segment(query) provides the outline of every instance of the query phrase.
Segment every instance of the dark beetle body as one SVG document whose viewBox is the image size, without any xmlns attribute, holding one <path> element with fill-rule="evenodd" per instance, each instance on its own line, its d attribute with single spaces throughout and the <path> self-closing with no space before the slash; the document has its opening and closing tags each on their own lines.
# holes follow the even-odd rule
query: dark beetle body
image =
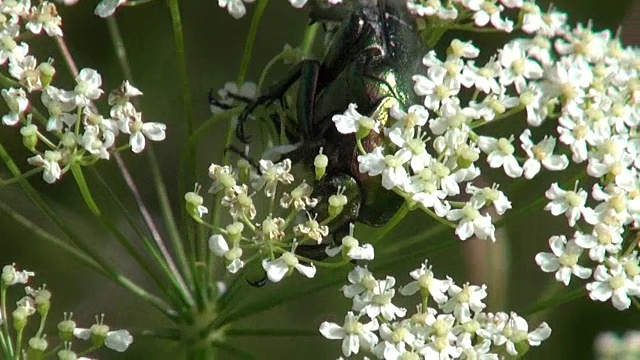
<svg viewBox="0 0 640 360">
<path fill-rule="evenodd" d="M 375 111 L 381 118 L 375 119 L 386 123 L 387 109 L 394 103 L 404 110 L 412 104 L 420 103 L 413 89 L 412 76 L 419 72 L 422 57 L 426 52 L 419 38 L 414 21 L 406 7 L 406 0 L 356 0 L 353 11 L 348 12 L 332 39 L 323 61 L 308 60 L 298 64 L 290 76 L 286 78 L 245 110 L 245 116 L 240 118 L 238 133 L 240 139 L 244 138 L 242 121 L 257 105 L 267 103 L 281 97 L 299 79 L 296 103 L 296 130 L 288 133 L 292 143 L 301 142 L 301 147 L 286 156 L 304 164 L 312 164 L 321 147 L 329 159 L 326 176 L 314 186 L 314 196 L 319 199 L 319 208 L 314 209 L 321 217 L 326 216 L 326 199 L 337 192 L 338 186 L 346 187 L 345 195 L 349 198 L 349 204 L 343 213 L 330 224 L 332 231 L 342 229 L 350 222 L 357 221 L 374 226 L 385 225 L 402 204 L 403 199 L 392 192 L 382 188 L 380 177 L 371 177 L 358 171 L 358 153 L 354 134 L 345 135 L 338 132 L 332 120 L 334 115 L 343 113 L 351 103 L 357 104 L 359 113 L 372 117 Z M 372 131 L 362 142 L 366 150 L 370 151 L 385 140 Z"/>
</svg>

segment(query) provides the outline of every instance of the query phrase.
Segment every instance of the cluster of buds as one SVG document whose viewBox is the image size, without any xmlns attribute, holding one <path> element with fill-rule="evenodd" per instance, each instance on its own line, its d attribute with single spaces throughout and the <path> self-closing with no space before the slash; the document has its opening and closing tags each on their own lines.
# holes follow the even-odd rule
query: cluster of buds
<svg viewBox="0 0 640 360">
<path fill-rule="evenodd" d="M 157 141 L 165 139 L 165 124 L 142 121 L 142 115 L 131 102 L 131 98 L 143 93 L 125 81 L 121 87 L 111 92 L 107 101 L 110 106 L 109 117 L 99 114 L 95 103 L 103 95 L 101 75 L 95 70 L 87 68 L 81 70 L 76 77 L 76 86 L 71 90 L 65 90 L 51 85 L 56 71 L 52 60 L 41 62 L 29 52 L 29 46 L 23 40 L 23 27 L 35 36 L 44 31 L 48 36 L 62 36 L 61 21 L 54 4 L 44 1 L 32 6 L 28 1 L 13 1 L 0 4 L 3 20 L 0 24 L 0 66 L 7 66 L 12 79 L 4 79 L 12 86 L 1 90 L 1 94 L 10 111 L 1 118 L 5 126 L 19 127 L 24 146 L 35 155 L 28 159 L 28 163 L 43 170 L 43 179 L 50 184 L 56 181 L 72 166 L 93 164 L 100 159 L 109 159 L 111 153 L 130 147 L 137 154 L 145 148 L 146 139 Z M 34 102 L 37 95 L 48 113 L 48 117 L 37 110 Z M 128 145 L 118 145 L 118 138 L 123 134 L 128 136 Z"/>
<path fill-rule="evenodd" d="M 216 255 L 224 258 L 228 272 L 235 273 L 245 266 L 247 258 L 259 258 L 269 280 L 275 283 L 296 270 L 307 277 L 313 277 L 317 271 L 315 265 L 324 264 L 311 256 L 305 257 L 305 251 L 295 251 L 301 246 L 309 246 L 323 250 L 323 257 L 336 257 L 342 253 L 340 262 L 347 264 L 352 260 L 371 260 L 374 256 L 373 249 L 369 244 L 362 245 L 353 237 L 353 225 L 349 234 L 343 237 L 337 246 L 331 247 L 329 238 L 329 224 L 340 215 L 346 204 L 345 196 L 339 191 L 327 198 L 327 212 L 320 221 L 313 211 L 319 201 L 312 196 L 313 188 L 304 181 L 296 183 L 291 171 L 291 161 L 287 159 L 277 163 L 262 159 L 256 168 L 242 158 L 236 168 L 212 164 L 209 169 L 209 175 L 213 182 L 209 192 L 216 195 L 217 206 L 221 207 L 228 216 L 229 221 L 226 226 L 218 226 L 205 220 L 205 216 L 210 210 L 203 205 L 204 199 L 199 194 L 199 188 L 185 195 L 187 210 L 195 221 L 211 228 L 214 233 L 209 239 L 209 248 Z M 263 197 L 265 206 L 257 207 L 255 202 L 263 202 L 257 197 Z M 266 211 L 258 211 L 263 207 Z"/>
<path fill-rule="evenodd" d="M 25 285 L 24 290 L 25 295 L 16 304 L 15 309 L 11 310 L 6 303 L 0 303 L 0 330 L 0 349 L 7 359 L 19 358 L 38 359 L 44 358 L 49 345 L 45 331 L 45 327 L 51 305 L 51 293 L 44 285 L 37 289 Z M 85 354 L 96 350 L 104 346 L 119 352 L 124 352 L 133 341 L 131 334 L 126 330 L 110 331 L 109 327 L 104 324 L 104 314 L 96 318 L 96 323 L 88 329 L 77 327 L 70 313 L 65 313 L 64 318 L 57 326 L 61 349 L 56 354 L 59 359 L 76 359 L 78 354 L 70 349 L 74 343 L 74 339 L 91 340 L 91 344 L 83 351 L 77 352 Z M 7 292 L 27 283 L 35 274 L 29 271 L 16 269 L 15 265 L 7 265 L 2 268 L 0 283 L 0 291 L 4 300 Z M 37 331 L 29 337 L 25 332 L 30 321 L 38 323 Z M 31 318 L 36 314 L 41 318 L 36 321 Z M 28 339 L 26 345 L 22 343 L 23 339 Z M 12 325 L 11 329 L 8 324 Z"/>
<path fill-rule="evenodd" d="M 350 283 L 341 289 L 345 297 L 352 299 L 352 310 L 347 313 L 343 326 L 325 321 L 320 326 L 320 331 L 327 339 L 342 339 L 342 354 L 347 357 L 362 351 L 371 354 L 379 359 L 478 359 L 497 360 L 506 355 L 521 356 L 532 346 L 537 346 L 551 335 L 551 329 L 545 322 L 531 332 L 527 321 L 516 313 L 491 313 L 483 311 L 486 306 L 483 301 L 487 296 L 486 287 L 466 284 L 458 287 L 450 277 L 444 280 L 436 278 L 426 260 L 421 267 L 409 274 L 415 280 L 398 289 L 401 295 L 408 296 L 419 294 L 420 298 L 414 314 L 407 314 L 407 310 L 394 304 L 396 280 L 389 276 L 381 280 L 376 279 L 367 268 L 357 267 L 347 276 Z M 368 323 L 360 319 L 365 317 L 369 319 Z"/>
</svg>

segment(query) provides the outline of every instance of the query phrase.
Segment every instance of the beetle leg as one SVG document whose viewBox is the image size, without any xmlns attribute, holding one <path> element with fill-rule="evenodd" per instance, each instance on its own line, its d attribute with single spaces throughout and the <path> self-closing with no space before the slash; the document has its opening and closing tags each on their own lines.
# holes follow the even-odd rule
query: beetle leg
<svg viewBox="0 0 640 360">
<path fill-rule="evenodd" d="M 277 83 L 262 95 L 258 96 L 254 101 L 248 104 L 238 118 L 238 121 L 236 129 L 236 135 L 243 143 L 248 143 L 249 139 L 244 130 L 244 124 L 251 113 L 260 105 L 269 105 L 278 99 L 282 99 L 285 94 L 298 79 L 301 78 L 302 74 L 306 73 L 310 70 L 304 70 L 307 68 L 319 67 L 320 65 L 319 61 L 310 59 L 311 60 L 304 60 L 295 65 L 289 74 L 282 80 Z"/>
</svg>

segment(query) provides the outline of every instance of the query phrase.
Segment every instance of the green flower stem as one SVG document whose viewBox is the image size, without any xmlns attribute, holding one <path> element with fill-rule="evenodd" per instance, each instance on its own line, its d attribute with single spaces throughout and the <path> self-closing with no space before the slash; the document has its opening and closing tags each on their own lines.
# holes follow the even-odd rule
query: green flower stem
<svg viewBox="0 0 640 360">
<path fill-rule="evenodd" d="M 374 245 L 388 234 L 394 227 L 398 225 L 403 218 L 409 213 L 410 209 L 409 205 L 407 201 L 405 201 L 400 208 L 386 224 L 382 227 L 377 230 L 375 236 L 370 243 Z"/>
<path fill-rule="evenodd" d="M 45 329 L 46 322 L 49 312 L 50 311 L 46 311 L 44 315 L 41 316 L 38 330 L 37 331 L 35 337 L 42 337 Z"/>
<path fill-rule="evenodd" d="M 176 60 L 179 67 L 183 96 L 183 105 L 187 126 L 187 136 L 193 136 L 194 126 L 191 108 L 191 99 L 186 61 L 186 51 L 179 5 L 179 0 L 167 0 L 171 15 L 176 53 Z M 187 155 L 181 165 L 178 181 L 178 193 L 182 194 L 186 193 L 186 187 L 187 177 L 192 180 L 195 176 L 195 165 L 196 149 L 195 144 L 186 143 L 184 149 Z M 180 196 L 181 219 L 185 225 L 185 235 L 190 243 L 194 251 L 190 259 L 191 271 L 195 276 L 196 271 L 195 266 L 195 241 L 192 237 L 194 236 L 188 222 L 188 215 L 185 210 L 186 204 L 183 196 Z"/>
<path fill-rule="evenodd" d="M 70 168 L 79 190 L 85 203 L 93 215 L 115 236 L 118 241 L 129 253 L 135 260 L 147 273 L 161 289 L 164 289 L 164 283 L 155 273 L 149 265 L 146 260 L 120 230 L 108 219 L 104 216 L 94 199 L 84 177 L 81 167 L 76 164 L 72 164 Z"/>
<path fill-rule="evenodd" d="M 20 360 L 21 356 L 22 348 L 23 337 L 24 327 L 23 327 L 16 331 L 16 350 L 14 354 L 15 358 L 15 360 Z"/>
<path fill-rule="evenodd" d="M 3 333 L 1 331 L 0 333 L 0 346 L 4 352 L 5 358 L 11 358 L 12 355 L 9 353 L 9 349 L 7 347 L 7 342 Z"/>
<path fill-rule="evenodd" d="M 69 226 L 65 221 L 61 219 L 55 211 L 49 207 L 30 184 L 23 179 L 19 183 L 29 197 L 40 210 L 59 228 L 78 248 L 102 267 L 101 273 L 107 275 L 107 277 L 132 292 L 138 295 L 159 310 L 166 316 L 172 319 L 176 319 L 177 314 L 162 300 L 148 293 L 119 272 L 100 256 L 101 254 L 85 244 L 80 238 Z M 0 143 L 0 157 L 5 163 L 12 174 L 17 177 L 21 174 L 19 170 L 9 155 L 4 147 Z"/>
<path fill-rule="evenodd" d="M 245 44 L 243 55 L 241 62 L 240 70 L 237 79 L 237 84 L 240 85 L 246 80 L 246 75 L 248 70 L 249 64 L 251 60 L 253 48 L 258 31 L 258 27 L 267 5 L 269 0 L 258 0 L 257 4 L 255 8 L 252 20 L 247 38 Z"/>
<path fill-rule="evenodd" d="M 186 253 L 182 238 L 179 231 L 178 226 L 174 217 L 168 194 L 164 182 L 161 181 L 161 173 L 155 156 L 155 152 L 152 151 L 147 154 L 154 160 L 150 162 L 150 166 L 160 207 L 167 231 L 181 268 L 188 282 L 190 290 L 194 288 L 193 277 L 189 263 L 189 259 Z"/>
<path fill-rule="evenodd" d="M 7 358 L 12 358 L 14 353 L 13 348 L 13 342 L 9 326 L 10 320 L 7 314 L 7 310 L 6 306 L 7 302 L 6 299 L 7 287 L 1 279 L 0 281 L 1 282 L 0 287 L 0 309 L 2 312 L 2 317 L 4 320 L 3 327 L 4 325 L 4 337 L 6 337 L 6 345 L 5 349 L 7 350 L 4 352 L 8 354 Z"/>
<path fill-rule="evenodd" d="M 173 267 L 167 263 L 166 259 L 161 252 L 166 252 L 167 248 L 161 249 L 156 248 L 149 238 L 141 230 L 133 217 L 127 210 L 123 203 L 119 200 L 117 195 L 113 191 L 106 180 L 101 176 L 99 172 L 92 168 L 94 174 L 109 193 L 122 214 L 124 215 L 129 225 L 135 232 L 139 239 L 141 239 L 145 248 L 166 276 L 173 284 L 180 294 L 184 305 L 191 306 L 193 303 L 193 299 L 182 279 L 179 272 L 175 268 L 175 264 Z M 155 237 L 155 233 L 151 235 L 158 241 Z M 161 241 L 158 247 L 163 245 Z M 171 260 L 170 255 L 169 256 L 169 260 Z"/>
<path fill-rule="evenodd" d="M 18 82 L 2 74 L 0 74 L 0 86 L 4 88 L 9 87 L 15 87 L 13 88 L 21 87 L 21 84 Z"/>
<path fill-rule="evenodd" d="M 16 212 L 14 208 L 5 203 L 0 201 L 0 210 L 3 211 L 16 222 L 32 232 L 37 236 L 63 250 L 84 264 L 101 274 L 108 275 L 105 271 L 98 263 L 81 251 L 74 247 L 68 244 L 63 240 L 48 232 L 41 227 L 31 221 L 27 218 Z"/>
<path fill-rule="evenodd" d="M 10 178 L 6 180 L 0 180 L 0 187 L 3 187 L 20 181 L 25 180 L 31 176 L 39 173 L 43 171 L 43 169 L 41 168 L 34 168 L 24 173 L 23 173 L 19 176 Z"/>
<path fill-rule="evenodd" d="M 116 20 L 116 16 L 111 16 L 106 19 L 107 26 L 109 33 L 120 67 L 123 72 L 126 79 L 131 80 L 133 79 L 131 67 L 130 67 L 126 50 L 120 30 Z"/>
</svg>

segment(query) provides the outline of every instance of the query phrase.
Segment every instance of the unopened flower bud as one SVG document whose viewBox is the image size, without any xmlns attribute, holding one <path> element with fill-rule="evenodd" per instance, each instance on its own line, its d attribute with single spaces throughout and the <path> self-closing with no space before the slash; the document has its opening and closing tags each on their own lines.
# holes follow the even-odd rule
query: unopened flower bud
<svg viewBox="0 0 640 360">
<path fill-rule="evenodd" d="M 329 197 L 328 201 L 329 205 L 329 215 L 332 217 L 339 215 L 343 210 L 348 201 L 347 197 L 343 193 L 344 190 L 340 191 L 339 189 L 338 193 Z"/>
<path fill-rule="evenodd" d="M 63 341 L 69 341 L 73 340 L 73 332 L 76 328 L 76 324 L 73 320 L 69 319 L 62 321 L 57 325 L 59 338 Z"/>
<path fill-rule="evenodd" d="M 186 201 L 185 205 L 189 214 L 198 218 L 201 218 L 203 214 L 207 213 L 208 211 L 207 207 L 202 206 L 203 202 L 202 196 L 198 195 L 197 190 L 199 190 L 198 186 L 196 186 L 196 191 L 192 192 L 185 193 L 185 201 Z"/>
<path fill-rule="evenodd" d="M 315 157 L 314 162 L 316 180 L 319 180 L 324 176 L 326 172 L 326 168 L 328 165 L 328 157 L 322 153 L 323 149 L 321 147 L 320 150 L 319 154 Z"/>
<path fill-rule="evenodd" d="M 30 314 L 27 308 L 23 306 L 18 306 L 17 309 L 12 312 L 13 322 L 14 329 L 19 332 L 25 327 L 27 323 L 27 319 Z"/>
<path fill-rule="evenodd" d="M 234 222 L 226 227 L 229 239 L 233 242 L 240 240 L 244 228 L 244 224 L 240 222 Z"/>
<path fill-rule="evenodd" d="M 20 132 L 23 137 L 22 141 L 25 147 L 31 151 L 35 151 L 35 148 L 38 142 L 37 134 L 38 134 L 37 126 L 33 124 L 28 124 L 21 128 Z"/>
<path fill-rule="evenodd" d="M 57 353 L 58 357 L 59 360 L 75 360 L 78 358 L 77 357 L 76 353 L 72 351 L 67 349 L 62 349 L 64 350 L 61 350 Z"/>
<path fill-rule="evenodd" d="M 362 116 L 359 120 L 359 127 L 356 133 L 356 139 L 360 140 L 368 136 L 371 130 L 375 128 L 377 122 L 373 119 L 365 116 Z"/>
<path fill-rule="evenodd" d="M 49 85 L 56 71 L 54 67 L 48 62 L 44 62 L 44 63 L 39 64 L 38 68 L 40 75 L 40 80 L 42 84 L 43 88 Z"/>
<path fill-rule="evenodd" d="M 102 324 L 93 324 L 90 329 L 91 333 L 91 341 L 94 346 L 99 347 L 103 346 L 107 335 L 109 331 L 109 326 Z"/>
<path fill-rule="evenodd" d="M 45 338 L 37 337 L 32 337 L 28 342 L 29 348 L 28 352 L 29 354 L 28 359 L 37 359 L 42 358 L 42 353 L 48 348 L 48 344 Z"/>
</svg>

